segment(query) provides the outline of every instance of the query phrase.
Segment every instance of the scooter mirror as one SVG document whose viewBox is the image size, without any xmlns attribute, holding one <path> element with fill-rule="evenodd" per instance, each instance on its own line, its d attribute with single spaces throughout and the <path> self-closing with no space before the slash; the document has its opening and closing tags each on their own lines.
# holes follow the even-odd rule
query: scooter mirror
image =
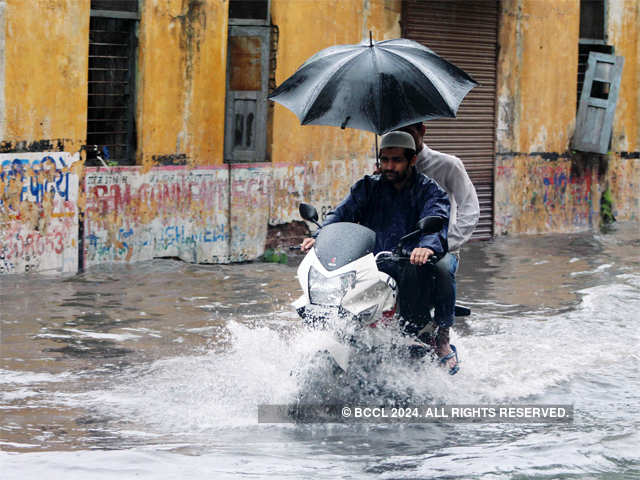
<svg viewBox="0 0 640 480">
<path fill-rule="evenodd" d="M 419 220 L 417 226 L 420 232 L 427 234 L 437 233 L 441 230 L 445 222 L 445 218 L 438 216 L 427 216 Z"/>
<path fill-rule="evenodd" d="M 318 218 L 318 213 L 315 207 L 309 204 L 301 203 L 299 206 L 299 212 L 301 216 L 304 220 L 310 221 L 317 224 Z"/>
</svg>

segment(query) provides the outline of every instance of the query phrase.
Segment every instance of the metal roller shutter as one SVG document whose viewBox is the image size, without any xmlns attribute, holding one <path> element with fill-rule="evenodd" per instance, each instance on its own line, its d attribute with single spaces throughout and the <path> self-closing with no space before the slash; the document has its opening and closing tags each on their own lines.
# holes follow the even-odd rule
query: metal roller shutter
<svg viewBox="0 0 640 480">
<path fill-rule="evenodd" d="M 433 149 L 458 156 L 463 161 L 478 194 L 481 212 L 480 220 L 472 238 L 487 239 L 493 235 L 493 201 L 496 118 L 495 114 L 496 98 L 498 14 L 499 8 L 497 0 L 410 0 L 403 2 L 402 22 L 403 36 L 423 44 L 470 74 L 480 85 L 472 90 L 461 105 L 456 119 L 446 119 L 427 122 L 426 143 Z"/>
</svg>

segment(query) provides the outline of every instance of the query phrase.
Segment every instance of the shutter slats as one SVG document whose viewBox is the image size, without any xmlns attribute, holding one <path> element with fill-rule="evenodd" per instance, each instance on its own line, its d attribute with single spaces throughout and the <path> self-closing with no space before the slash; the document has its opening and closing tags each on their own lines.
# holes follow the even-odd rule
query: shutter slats
<svg viewBox="0 0 640 480">
<path fill-rule="evenodd" d="M 407 0 L 403 12 L 403 36 L 419 42 L 472 76 L 480 85 L 472 90 L 461 104 L 456 119 L 444 119 L 425 122 L 427 129 L 425 141 L 430 148 L 458 156 L 463 161 L 478 194 L 481 212 L 480 220 L 472 238 L 487 239 L 493 235 L 493 200 L 495 152 L 495 116 L 497 70 L 498 1 L 493 0 Z"/>
</svg>

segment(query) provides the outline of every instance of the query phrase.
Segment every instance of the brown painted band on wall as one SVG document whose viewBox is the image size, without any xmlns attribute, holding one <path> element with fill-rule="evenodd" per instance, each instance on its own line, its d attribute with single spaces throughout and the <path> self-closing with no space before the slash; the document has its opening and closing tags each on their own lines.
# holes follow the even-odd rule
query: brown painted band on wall
<svg viewBox="0 0 640 480">
<path fill-rule="evenodd" d="M 45 139 L 43 140 L 38 140 L 30 142 L 28 141 L 16 141 L 18 142 L 4 141 L 0 142 L 0 153 L 20 153 L 31 152 L 64 151 L 64 143 L 71 141 L 68 139 Z"/>
<path fill-rule="evenodd" d="M 568 159 L 574 156 L 569 152 L 565 152 L 561 153 L 557 152 L 497 152 L 496 157 L 514 157 L 518 156 L 535 157 L 539 157 L 546 160 Z M 640 159 L 640 152 L 615 151 L 614 153 L 624 159 Z"/>
<path fill-rule="evenodd" d="M 539 157 L 546 160 L 555 160 L 567 158 L 571 158 L 571 152 L 565 152 L 561 153 L 557 152 L 497 152 L 495 156 L 502 157 L 514 157 L 518 156 Z"/>
</svg>

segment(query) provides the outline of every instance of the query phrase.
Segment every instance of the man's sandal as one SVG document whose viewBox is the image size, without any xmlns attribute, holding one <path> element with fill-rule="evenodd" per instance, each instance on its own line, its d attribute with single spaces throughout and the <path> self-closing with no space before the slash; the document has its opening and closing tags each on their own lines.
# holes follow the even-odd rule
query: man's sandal
<svg viewBox="0 0 640 480">
<path fill-rule="evenodd" d="M 450 345 L 452 352 L 439 359 L 439 364 L 444 366 L 449 359 L 455 358 L 456 362 L 454 366 L 449 369 L 449 375 L 455 375 L 460 369 L 456 346 L 450 343 Z"/>
</svg>

